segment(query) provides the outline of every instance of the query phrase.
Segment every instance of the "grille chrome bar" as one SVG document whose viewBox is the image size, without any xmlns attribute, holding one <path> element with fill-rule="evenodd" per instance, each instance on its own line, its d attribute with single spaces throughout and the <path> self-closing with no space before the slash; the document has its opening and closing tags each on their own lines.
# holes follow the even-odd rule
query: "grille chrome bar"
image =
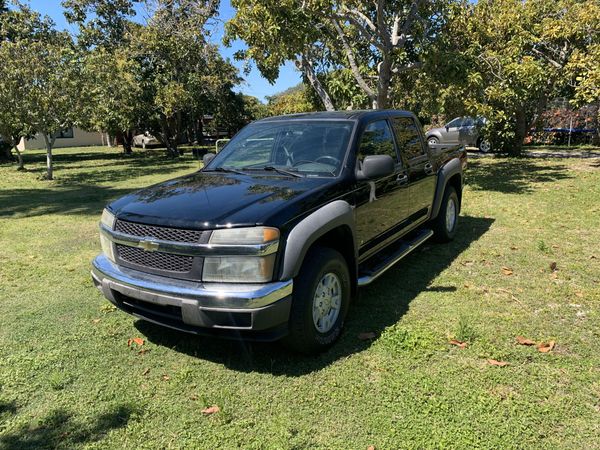
<svg viewBox="0 0 600 450">
<path fill-rule="evenodd" d="M 110 240 L 116 244 L 139 248 L 149 251 L 156 251 L 160 252 L 186 256 L 263 256 L 275 253 L 278 249 L 278 241 L 270 242 L 263 244 L 247 245 L 224 245 L 204 244 L 185 242 L 180 242 L 143 237 L 131 235 L 115 230 L 110 229 L 104 225 L 100 223 L 100 232 Z"/>
</svg>

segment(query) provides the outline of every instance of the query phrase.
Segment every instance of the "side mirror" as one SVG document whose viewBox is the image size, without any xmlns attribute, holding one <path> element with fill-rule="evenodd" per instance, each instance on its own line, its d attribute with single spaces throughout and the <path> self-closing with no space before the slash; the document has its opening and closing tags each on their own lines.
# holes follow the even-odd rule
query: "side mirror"
<svg viewBox="0 0 600 450">
<path fill-rule="evenodd" d="M 449 125 L 445 125 L 446 132 L 447 131 L 449 131 L 449 127 L 450 129 Z"/>
<path fill-rule="evenodd" d="M 364 158 L 361 169 L 357 171 L 357 180 L 370 180 L 379 178 L 393 174 L 395 170 L 395 163 L 392 157 L 388 155 L 369 155 Z"/>
<path fill-rule="evenodd" d="M 214 158 L 216 155 L 213 153 L 208 153 L 203 156 L 203 160 L 204 166 L 208 165 Z"/>
</svg>

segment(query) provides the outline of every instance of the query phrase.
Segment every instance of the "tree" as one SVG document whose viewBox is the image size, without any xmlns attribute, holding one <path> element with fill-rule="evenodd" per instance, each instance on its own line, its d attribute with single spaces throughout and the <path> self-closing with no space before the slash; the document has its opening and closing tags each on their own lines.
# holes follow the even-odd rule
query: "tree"
<svg viewBox="0 0 600 450">
<path fill-rule="evenodd" d="M 239 52 L 238 56 L 254 61 L 263 75 L 271 81 L 277 78 L 280 66 L 287 60 L 292 60 L 313 88 L 327 110 L 333 110 L 335 105 L 320 76 L 329 72 L 343 69 L 352 75 L 353 82 L 369 100 L 373 108 L 385 108 L 389 105 L 391 81 L 399 74 L 418 68 L 420 64 L 419 58 L 429 42 L 437 37 L 437 30 L 443 20 L 444 1 L 404 0 L 364 2 L 357 0 L 235 0 L 231 3 L 238 9 L 235 17 L 226 24 L 226 43 L 237 38 L 243 39 L 248 45 L 247 51 Z"/>
<path fill-rule="evenodd" d="M 24 132 L 41 134 L 45 141 L 47 156 L 47 179 L 53 179 L 53 167 L 52 152 L 57 133 L 75 123 L 77 112 L 86 99 L 80 88 L 81 74 L 77 72 L 78 65 L 77 56 L 68 34 L 53 31 L 40 40 L 6 42 L 2 44 L 3 59 L 7 76 L 11 81 L 8 85 L 13 94 L 18 101 L 15 105 L 19 112 L 18 121 Z"/>
<path fill-rule="evenodd" d="M 267 106 L 269 115 L 279 115 L 290 114 L 314 111 L 316 109 L 311 100 L 304 84 L 300 84 L 272 96 L 268 97 L 268 104 Z"/>
<path fill-rule="evenodd" d="M 515 154 L 520 154 L 525 136 L 545 108 L 548 100 L 559 95 L 571 95 L 575 92 L 583 93 L 585 84 L 597 63 L 591 55 L 598 44 L 600 29 L 600 6 L 597 2 L 581 0 L 559 0 L 552 2 L 541 0 L 492 0 L 462 6 L 464 14 L 455 14 L 452 26 L 445 35 L 446 47 L 454 46 L 457 64 L 465 70 L 462 81 L 453 86 L 455 96 L 462 98 L 466 111 L 488 118 L 487 132 L 496 148 Z"/>
<path fill-rule="evenodd" d="M 3 71 L 0 80 L 0 135 L 9 145 L 4 147 L 5 151 L 0 156 L 0 160 L 12 162 L 13 158 L 10 150 L 14 149 L 17 156 L 19 170 L 24 168 L 23 158 L 18 148 L 20 140 L 33 134 L 34 130 L 28 120 L 28 107 L 23 97 L 23 90 L 33 81 L 27 76 L 28 72 L 20 66 L 31 42 L 44 41 L 52 34 L 52 22 L 47 17 L 43 17 L 25 5 L 17 3 L 15 9 L 8 9 L 5 2 L 0 2 L 0 61 L 3 61 Z"/>
<path fill-rule="evenodd" d="M 150 114 L 147 108 L 149 101 L 140 81 L 140 69 L 134 60 L 129 57 L 129 49 L 124 46 L 109 50 L 102 47 L 96 48 L 86 54 L 84 64 L 84 78 L 90 100 L 80 118 L 86 127 L 103 132 L 107 132 L 112 136 L 116 136 L 121 140 L 125 154 L 132 154 L 133 130 L 141 128 L 147 121 Z"/>
<path fill-rule="evenodd" d="M 216 4 L 212 2 L 157 0 L 153 14 L 147 26 L 141 27 L 132 35 L 130 56 L 140 68 L 141 86 L 149 101 L 148 110 L 153 113 L 148 124 L 166 146 L 169 155 L 175 157 L 179 155 L 177 147 L 189 122 L 196 127 L 197 136 L 201 138 L 202 120 L 205 113 L 215 113 L 217 99 L 239 82 L 236 69 L 219 55 L 217 46 L 207 43 L 207 23 L 216 13 Z"/>
<path fill-rule="evenodd" d="M 65 16 L 69 23 L 78 24 L 79 30 L 78 43 L 85 48 L 100 47 L 107 49 L 113 49 L 122 45 L 129 32 L 130 19 L 135 15 L 134 4 L 142 2 L 139 0 L 65 0 L 61 3 L 65 9 Z"/>
</svg>

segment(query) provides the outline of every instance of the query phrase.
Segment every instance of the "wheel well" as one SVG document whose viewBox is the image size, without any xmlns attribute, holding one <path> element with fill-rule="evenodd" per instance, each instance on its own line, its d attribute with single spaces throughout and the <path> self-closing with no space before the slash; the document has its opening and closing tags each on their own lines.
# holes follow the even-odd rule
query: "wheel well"
<svg viewBox="0 0 600 450">
<path fill-rule="evenodd" d="M 357 291 L 357 268 L 355 252 L 355 245 L 352 232 L 348 226 L 344 225 L 336 228 L 326 233 L 320 237 L 312 244 L 311 248 L 316 246 L 332 248 L 340 252 L 346 261 L 350 274 L 352 282 L 352 298 L 355 298 Z"/>
<path fill-rule="evenodd" d="M 453 186 L 457 194 L 459 202 L 459 208 L 462 201 L 462 184 L 461 175 L 459 174 L 455 174 L 448 180 L 447 185 L 448 186 Z"/>
</svg>

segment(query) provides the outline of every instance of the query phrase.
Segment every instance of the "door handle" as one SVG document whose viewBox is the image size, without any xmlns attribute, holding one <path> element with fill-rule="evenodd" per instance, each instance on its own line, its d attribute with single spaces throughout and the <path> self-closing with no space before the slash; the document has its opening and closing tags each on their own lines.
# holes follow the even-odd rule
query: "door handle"
<svg viewBox="0 0 600 450">
<path fill-rule="evenodd" d="M 399 174 L 396 180 L 397 183 L 402 185 L 403 184 L 407 184 L 408 182 L 408 175 L 404 173 L 405 174 Z"/>
<path fill-rule="evenodd" d="M 433 167 L 431 163 L 427 163 L 424 167 L 424 172 L 429 175 L 431 175 L 433 172 Z"/>
</svg>

